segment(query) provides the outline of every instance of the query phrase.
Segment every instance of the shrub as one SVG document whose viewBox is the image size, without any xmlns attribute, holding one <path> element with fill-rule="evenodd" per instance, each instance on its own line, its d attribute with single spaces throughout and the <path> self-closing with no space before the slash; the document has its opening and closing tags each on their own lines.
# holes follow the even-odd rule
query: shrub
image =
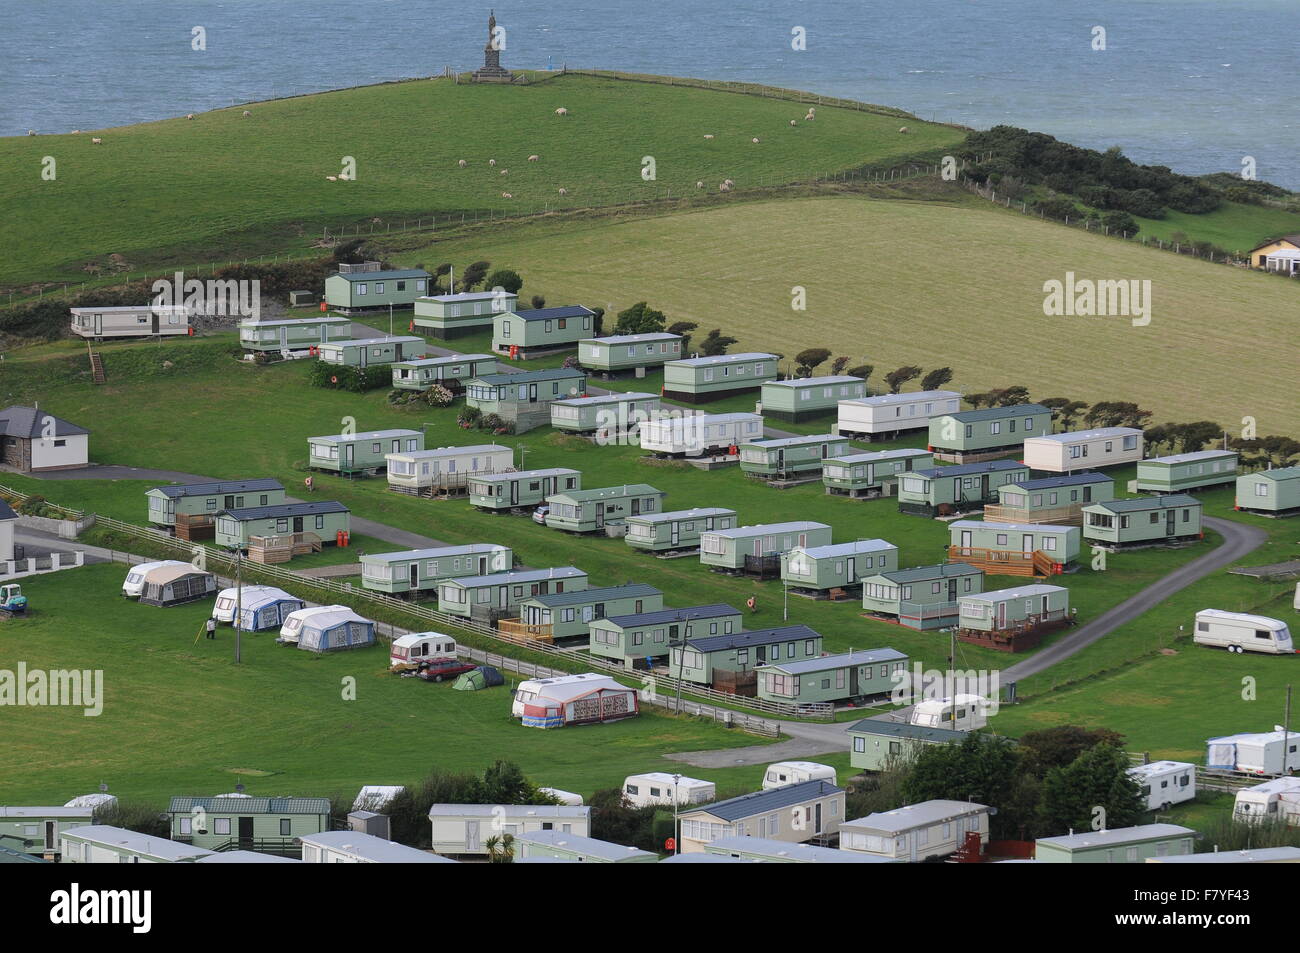
<svg viewBox="0 0 1300 953">
<path fill-rule="evenodd" d="M 467 406 L 462 408 L 458 416 L 458 423 L 463 427 L 467 428 L 478 424 L 483 415 L 479 409 L 474 407 Z"/>
<path fill-rule="evenodd" d="M 317 361 L 309 374 L 309 383 L 314 386 L 360 393 L 391 385 L 392 375 L 391 369 L 386 365 L 379 365 L 361 369 Z"/>
<path fill-rule="evenodd" d="M 432 407 L 443 408 L 451 406 L 455 399 L 455 394 L 449 389 L 441 384 L 434 383 L 423 395 L 425 401 Z"/>
</svg>

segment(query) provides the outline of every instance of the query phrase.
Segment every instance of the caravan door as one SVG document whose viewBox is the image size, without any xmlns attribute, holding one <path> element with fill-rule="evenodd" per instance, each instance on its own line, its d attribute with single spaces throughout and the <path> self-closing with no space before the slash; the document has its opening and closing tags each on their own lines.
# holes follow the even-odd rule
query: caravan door
<svg viewBox="0 0 1300 953">
<path fill-rule="evenodd" d="M 1022 551 L 1024 555 L 1028 556 L 1032 555 L 1034 548 L 1034 534 L 1030 533 L 1022 534 Z"/>
<path fill-rule="evenodd" d="M 282 326 L 279 330 L 279 341 L 281 350 L 288 350 L 288 330 L 287 326 Z"/>
<path fill-rule="evenodd" d="M 414 591 L 419 589 L 419 566 L 417 562 L 412 562 L 408 568 L 408 581 L 409 589 Z"/>
<path fill-rule="evenodd" d="M 670 525 L 671 530 L 670 539 L 670 545 L 676 546 L 679 541 L 679 524 L 675 519 Z"/>
<path fill-rule="evenodd" d="M 465 825 L 465 846 L 468 853 L 477 853 L 481 852 L 480 836 L 480 822 L 477 820 L 466 820 Z"/>
</svg>

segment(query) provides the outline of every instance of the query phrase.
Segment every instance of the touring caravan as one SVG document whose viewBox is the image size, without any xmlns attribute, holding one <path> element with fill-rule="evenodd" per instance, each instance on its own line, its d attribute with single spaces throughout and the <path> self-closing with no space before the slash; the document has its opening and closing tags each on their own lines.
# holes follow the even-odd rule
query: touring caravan
<svg viewBox="0 0 1300 953">
<path fill-rule="evenodd" d="M 957 694 L 955 698 L 955 718 L 954 714 L 954 699 L 948 698 L 924 700 L 914 705 L 909 724 L 927 727 L 945 728 L 962 731 L 971 731 L 985 727 L 987 723 L 987 713 L 990 703 L 984 697 L 974 694 Z"/>
<path fill-rule="evenodd" d="M 1264 775 L 1279 775 L 1300 769 L 1300 732 L 1287 730 L 1275 725 L 1273 732 L 1247 733 L 1212 738 L 1207 741 L 1206 767 L 1211 770 L 1234 771 Z"/>
<path fill-rule="evenodd" d="M 1167 810 L 1171 805 L 1194 799 L 1196 794 L 1195 767 L 1192 763 L 1162 760 L 1133 767 L 1127 772 L 1139 786 L 1148 810 Z"/>
<path fill-rule="evenodd" d="M 170 560 L 145 562 L 136 564 L 130 568 L 122 587 L 122 595 L 129 598 L 138 598 L 143 590 L 146 576 L 151 570 L 169 566 L 183 566 L 188 564 L 180 561 Z"/>
<path fill-rule="evenodd" d="M 1278 819 L 1292 825 L 1300 819 L 1300 777 L 1281 777 L 1237 791 L 1233 812 L 1234 821 L 1250 824 L 1258 824 Z"/>
<path fill-rule="evenodd" d="M 624 797 L 632 806 L 638 808 L 650 805 L 672 805 L 675 799 L 679 805 L 708 803 L 716 799 L 716 786 L 713 782 L 662 772 L 653 772 L 626 777 L 623 786 Z"/>
<path fill-rule="evenodd" d="M 304 601 L 276 587 L 270 586 L 244 586 L 241 591 L 234 588 L 224 589 L 218 593 L 212 616 L 218 622 L 234 624 L 238 607 L 240 629 L 248 631 L 257 631 L 279 627 L 287 614 L 305 607 Z"/>
<path fill-rule="evenodd" d="M 302 627 L 305 621 L 315 614 L 343 610 L 349 608 L 341 605 L 333 605 L 331 606 L 318 606 L 301 609 L 290 613 L 285 617 L 280 629 L 280 635 L 276 641 L 285 644 L 298 644 Z"/>
<path fill-rule="evenodd" d="M 771 764 L 766 768 L 762 784 L 762 790 L 768 790 L 809 781 L 824 780 L 833 785 L 837 783 L 836 771 L 833 767 L 819 763 L 804 761 L 785 761 Z"/>
<path fill-rule="evenodd" d="M 423 661 L 438 658 L 455 658 L 457 654 L 457 645 L 453 637 L 440 633 L 431 631 L 403 635 L 393 640 L 390 647 L 390 666 L 414 667 Z"/>
<path fill-rule="evenodd" d="M 1270 654 L 1291 654 L 1295 651 L 1289 628 L 1285 622 L 1262 616 L 1208 609 L 1196 613 L 1194 640 L 1195 644 L 1226 648 L 1229 652 L 1241 653 L 1248 651 Z"/>
</svg>

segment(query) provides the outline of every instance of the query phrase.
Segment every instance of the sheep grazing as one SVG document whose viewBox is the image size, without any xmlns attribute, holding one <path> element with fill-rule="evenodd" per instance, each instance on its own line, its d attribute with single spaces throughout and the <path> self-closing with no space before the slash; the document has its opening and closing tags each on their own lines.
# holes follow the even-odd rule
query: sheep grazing
<svg viewBox="0 0 1300 953">
<path fill-rule="evenodd" d="M 508 192 L 501 193 L 502 198 L 508 199 L 512 199 L 513 195 Z"/>
<path fill-rule="evenodd" d="M 81 130 L 77 129 L 75 129 L 70 133 L 75 135 L 81 133 Z"/>
<path fill-rule="evenodd" d="M 555 114 L 561 116 L 567 116 L 568 112 L 567 108 L 563 107 L 555 109 Z"/>
<path fill-rule="evenodd" d="M 244 118 L 245 117 L 250 117 L 252 112 L 248 110 L 244 110 L 242 114 Z"/>
<path fill-rule="evenodd" d="M 490 167 L 495 167 L 496 165 L 496 159 L 492 158 L 488 160 L 488 163 Z"/>
<path fill-rule="evenodd" d="M 704 182 L 702 181 L 697 181 L 696 186 L 697 189 L 705 187 L 704 186 Z"/>
<path fill-rule="evenodd" d="M 715 138 L 713 134 L 705 134 L 703 139 L 710 140 L 711 140 Z"/>
<path fill-rule="evenodd" d="M 568 195 L 568 190 L 562 187 L 557 190 L 560 195 Z"/>
<path fill-rule="evenodd" d="M 193 120 L 196 118 L 195 114 L 191 113 L 190 114 L 186 114 L 185 118 L 188 120 Z"/>
<path fill-rule="evenodd" d="M 467 167 L 467 160 L 461 158 L 458 162 L 459 168 L 463 168 Z"/>
<path fill-rule="evenodd" d="M 908 134 L 910 131 L 908 127 L 902 127 L 898 130 L 900 134 Z"/>
<path fill-rule="evenodd" d="M 792 119 L 789 121 L 789 125 L 793 127 L 796 126 L 798 121 L 796 119 Z"/>
<path fill-rule="evenodd" d="M 751 140 L 752 143 L 757 144 L 761 141 L 758 137 L 753 137 Z"/>
<path fill-rule="evenodd" d="M 724 180 L 724 184 L 730 187 L 735 185 L 734 180 L 728 178 Z"/>
<path fill-rule="evenodd" d="M 326 180 L 333 182 L 333 181 L 337 181 L 338 177 L 336 176 L 330 175 L 332 176 L 326 176 Z"/>
<path fill-rule="evenodd" d="M 527 160 L 529 162 L 534 162 L 539 161 L 540 157 L 538 154 L 528 155 Z"/>
<path fill-rule="evenodd" d="M 721 192 L 728 192 L 732 190 L 732 185 L 727 182 L 724 182 L 720 184 L 719 188 Z"/>
<path fill-rule="evenodd" d="M 499 174 L 504 176 L 508 174 L 510 170 L 506 169 L 502 169 Z"/>
<path fill-rule="evenodd" d="M 93 144 L 102 144 L 103 138 L 95 137 L 91 140 Z"/>
<path fill-rule="evenodd" d="M 35 130 L 28 129 L 27 134 L 29 136 L 35 136 L 36 134 Z"/>
</svg>

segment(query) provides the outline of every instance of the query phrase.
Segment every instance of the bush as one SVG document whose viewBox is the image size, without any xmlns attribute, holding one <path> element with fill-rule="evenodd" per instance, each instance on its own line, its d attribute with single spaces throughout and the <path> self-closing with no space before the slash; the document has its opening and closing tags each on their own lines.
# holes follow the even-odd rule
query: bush
<svg viewBox="0 0 1300 953">
<path fill-rule="evenodd" d="M 467 406 L 462 408 L 458 416 L 458 422 L 462 427 L 467 428 L 477 425 L 482 417 L 482 413 L 478 408 Z"/>
<path fill-rule="evenodd" d="M 455 394 L 449 389 L 441 384 L 434 383 L 423 395 L 424 400 L 432 407 L 443 408 L 451 406 L 455 399 Z"/>
<path fill-rule="evenodd" d="M 392 371 L 388 365 L 379 365 L 361 369 L 345 366 L 328 364 L 322 361 L 316 361 L 309 374 L 309 384 L 319 387 L 361 393 L 391 385 Z"/>
</svg>

